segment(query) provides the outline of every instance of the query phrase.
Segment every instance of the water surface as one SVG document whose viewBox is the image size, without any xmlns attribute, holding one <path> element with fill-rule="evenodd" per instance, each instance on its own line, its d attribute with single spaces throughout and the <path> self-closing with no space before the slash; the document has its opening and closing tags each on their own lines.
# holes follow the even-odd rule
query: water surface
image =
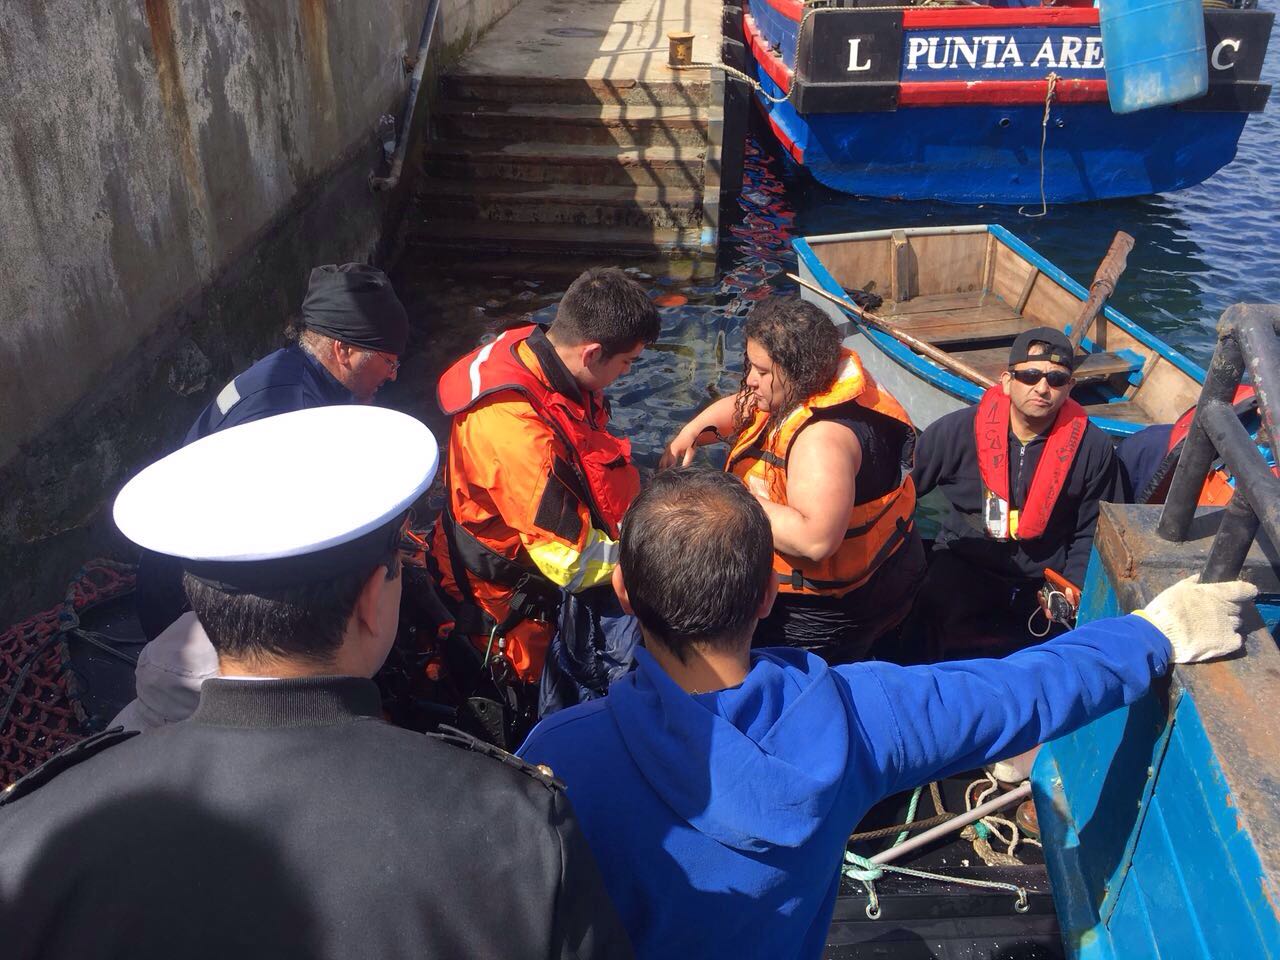
<svg viewBox="0 0 1280 960">
<path fill-rule="evenodd" d="M 796 267 L 788 242 L 792 236 L 900 227 L 994 222 L 1005 226 L 1086 286 L 1117 229 L 1133 234 L 1137 242 L 1112 304 L 1203 365 L 1212 353 L 1216 320 L 1227 306 L 1239 302 L 1280 302 L 1280 122 L 1274 97 L 1266 112 L 1249 118 L 1235 161 L 1203 184 L 1177 193 L 1135 199 L 1050 207 L 1041 218 L 1038 205 L 1028 208 L 869 200 L 836 193 L 813 181 L 785 157 L 765 130 L 749 139 L 743 190 L 723 231 L 719 271 L 712 281 L 687 281 L 630 267 L 661 305 L 662 337 L 610 391 L 618 431 L 632 439 L 638 462 L 652 467 L 666 441 L 703 405 L 736 389 L 742 372 L 742 322 L 752 303 L 773 292 L 795 292 L 783 273 Z M 565 263 L 559 277 L 525 276 L 520 260 L 494 264 L 493 271 L 457 270 L 408 255 L 397 270 L 397 285 L 420 323 L 414 351 L 390 399 L 443 428 L 430 397 L 439 370 L 483 338 L 526 315 L 549 321 L 564 287 L 583 264 Z M 1263 71 L 1263 81 L 1280 82 L 1280 39 L 1273 38 Z M 1274 10 L 1280 0 L 1267 0 L 1261 6 Z"/>
</svg>

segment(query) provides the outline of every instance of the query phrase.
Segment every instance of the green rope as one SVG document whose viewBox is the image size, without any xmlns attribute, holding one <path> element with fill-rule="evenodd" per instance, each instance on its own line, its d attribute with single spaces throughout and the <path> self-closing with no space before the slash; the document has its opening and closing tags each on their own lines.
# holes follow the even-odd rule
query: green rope
<svg viewBox="0 0 1280 960">
<path fill-rule="evenodd" d="M 1016 894 L 1014 910 L 1022 914 L 1029 909 L 1026 888 L 1013 884 L 942 875 L 889 864 L 877 863 L 846 848 L 842 872 L 847 879 L 864 884 L 868 897 L 866 912 L 869 919 L 876 920 L 882 915 L 875 882 L 883 877 L 885 871 L 926 879 L 971 886 L 1007 890 Z M 905 824 L 910 825 L 914 820 L 924 786 L 915 789 L 909 802 Z M 905 841 L 910 834 L 910 829 L 903 829 L 888 850 L 892 849 Z M 974 826 L 980 837 L 990 832 L 979 820 Z"/>
<path fill-rule="evenodd" d="M 860 881 L 866 885 L 873 902 L 877 902 L 872 884 L 883 876 L 884 872 L 889 872 L 947 883 L 992 889 L 1006 890 L 1016 894 L 1015 909 L 1021 913 L 1028 909 L 1027 892 L 1026 888 L 1016 884 L 940 874 L 884 863 L 878 863 L 846 850 L 844 873 L 849 879 Z"/>
<path fill-rule="evenodd" d="M 914 821 L 916 814 L 918 803 L 924 788 L 922 784 L 915 789 L 910 800 L 906 817 L 905 824 L 909 825 Z M 911 831 L 905 828 L 897 837 L 892 846 L 895 847 L 903 843 L 908 837 Z"/>
</svg>

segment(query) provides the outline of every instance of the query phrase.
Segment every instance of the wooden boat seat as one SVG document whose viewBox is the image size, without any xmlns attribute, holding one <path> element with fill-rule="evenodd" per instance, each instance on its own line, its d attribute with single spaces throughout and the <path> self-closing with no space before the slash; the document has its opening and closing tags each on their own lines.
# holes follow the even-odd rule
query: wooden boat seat
<svg viewBox="0 0 1280 960">
<path fill-rule="evenodd" d="M 901 302 L 888 301 L 876 312 L 888 322 L 919 338 L 940 346 L 987 341 L 1011 341 L 1020 333 L 1037 325 L 1023 318 L 1001 298 L 991 293 L 968 293 L 917 297 Z"/>
<path fill-rule="evenodd" d="M 1119 401 L 1111 403 L 1098 403 L 1084 405 L 1084 409 L 1089 416 L 1117 420 L 1144 425 L 1149 425 L 1153 422 L 1150 416 L 1138 405 L 1131 401 Z"/>
<path fill-rule="evenodd" d="M 1141 358 L 1106 352 L 1087 354 L 1077 367 L 1075 372 L 1077 381 L 1083 383 L 1104 380 L 1117 375 L 1129 375 L 1142 368 Z M 1005 347 L 954 351 L 947 351 L 993 380 L 1006 368 L 1009 349 Z"/>
</svg>

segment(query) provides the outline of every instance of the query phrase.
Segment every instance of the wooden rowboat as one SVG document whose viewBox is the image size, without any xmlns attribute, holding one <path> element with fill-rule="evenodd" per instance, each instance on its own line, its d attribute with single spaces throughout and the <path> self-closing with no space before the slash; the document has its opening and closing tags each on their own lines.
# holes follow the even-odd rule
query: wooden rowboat
<svg viewBox="0 0 1280 960">
<path fill-rule="evenodd" d="M 847 297 L 847 291 L 864 291 L 884 298 L 874 313 L 892 325 L 940 349 L 994 380 L 1004 368 L 1012 341 L 1022 330 L 1049 325 L 1069 334 L 1089 291 L 998 224 L 952 227 L 884 230 L 794 239 L 800 278 L 836 297 Z M 1073 395 L 1099 427 L 1119 438 L 1151 424 L 1172 422 L 1197 401 L 1206 371 L 1110 306 L 1106 307 L 1084 336 Z M 828 300 L 805 289 L 803 296 L 829 313 L 848 334 L 847 345 L 859 353 L 866 367 L 908 410 L 920 430 L 947 413 L 978 401 L 983 388 L 920 355 L 890 335 L 855 322 L 850 314 Z"/>
</svg>

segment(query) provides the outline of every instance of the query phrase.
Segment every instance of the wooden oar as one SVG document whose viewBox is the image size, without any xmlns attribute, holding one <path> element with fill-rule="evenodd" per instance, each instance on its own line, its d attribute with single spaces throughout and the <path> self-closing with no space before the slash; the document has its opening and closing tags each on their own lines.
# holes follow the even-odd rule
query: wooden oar
<svg viewBox="0 0 1280 960">
<path fill-rule="evenodd" d="M 1135 243 L 1133 236 L 1118 230 L 1090 285 L 1089 295 L 1071 329 L 1070 340 L 1073 351 L 1079 347 L 1085 335 L 1115 290 L 1118 279 L 1127 266 L 1127 257 Z"/>
<path fill-rule="evenodd" d="M 836 296 L 804 280 L 795 274 L 787 273 L 787 277 L 795 281 L 803 287 L 854 314 L 864 324 L 892 337 L 941 366 L 985 388 L 994 385 L 994 381 L 969 365 L 925 341 L 921 340 L 886 322 L 881 318 L 865 310 L 850 300 Z"/>
</svg>

